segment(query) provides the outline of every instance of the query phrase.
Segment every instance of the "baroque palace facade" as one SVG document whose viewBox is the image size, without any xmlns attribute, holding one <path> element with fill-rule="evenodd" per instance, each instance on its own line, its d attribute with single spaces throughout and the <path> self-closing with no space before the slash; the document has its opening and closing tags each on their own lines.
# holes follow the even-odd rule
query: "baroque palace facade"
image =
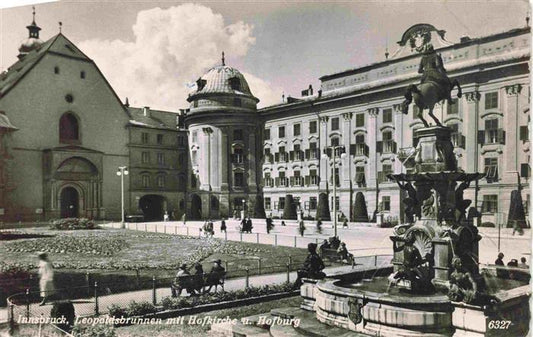
<svg viewBox="0 0 533 337">
<path fill-rule="evenodd" d="M 94 62 L 61 33 L 45 42 L 39 39 L 39 28 L 34 21 L 28 26 L 29 36 L 20 47 L 19 60 L 0 75 L 0 162 L 0 221 L 29 221 L 76 216 L 104 219 L 120 219 L 120 178 L 116 174 L 118 167 L 127 166 L 130 174 L 125 177 L 125 214 L 143 215 L 145 220 L 160 220 L 166 211 L 175 220 L 185 213 L 189 219 L 231 217 L 243 210 L 251 214 L 282 215 L 287 195 L 292 195 L 304 216 L 315 217 L 320 201 L 329 200 L 329 211 L 333 209 L 333 188 L 337 197 L 338 215 L 353 219 L 356 194 L 364 199 L 370 216 L 377 214 L 402 220 L 403 198 L 397 185 L 387 179 L 387 174 L 405 172 L 402 162 L 409 163 L 413 150 L 413 131 L 422 126 L 411 106 L 406 116 L 399 110 L 407 85 L 419 82 L 420 50 L 430 42 L 442 56 L 449 76 L 458 80 L 463 89 L 463 97 L 454 99 L 454 105 L 439 104 L 435 112 L 442 123 L 453 129 L 453 140 L 459 165 L 465 172 L 486 172 L 486 177 L 466 191 L 466 197 L 475 200 L 486 221 L 504 221 L 509 208 L 511 191 L 529 183 L 530 144 L 529 140 L 530 104 L 529 62 L 531 37 L 529 27 L 480 38 L 463 38 L 456 44 L 445 41 L 445 32 L 427 24 L 414 25 L 402 35 L 397 51 L 381 62 L 321 77 L 321 88 L 314 93 L 311 86 L 298 98 L 289 97 L 279 104 L 257 110 L 259 99 L 253 95 L 243 75 L 236 69 L 223 64 L 213 67 L 197 80 L 197 89 L 188 96 L 189 108 L 176 112 L 131 107 L 121 102 Z M 523 188 L 521 197 L 529 203 L 529 191 Z"/>
</svg>

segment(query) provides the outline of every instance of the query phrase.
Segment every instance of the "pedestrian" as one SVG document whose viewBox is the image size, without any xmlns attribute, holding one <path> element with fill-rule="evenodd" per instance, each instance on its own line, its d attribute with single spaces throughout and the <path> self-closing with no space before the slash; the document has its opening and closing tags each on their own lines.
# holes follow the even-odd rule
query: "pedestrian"
<svg viewBox="0 0 533 337">
<path fill-rule="evenodd" d="M 526 258 L 525 257 L 521 257 L 521 261 L 519 265 L 518 263 L 518 267 L 524 269 L 529 269 L 529 267 L 526 262 L 527 262 Z"/>
<path fill-rule="evenodd" d="M 269 234 L 273 227 L 273 223 L 271 218 L 269 217 L 267 217 L 266 220 L 266 228 L 267 234 Z"/>
<path fill-rule="evenodd" d="M 303 220 L 300 220 L 299 223 L 299 232 L 302 237 L 304 236 L 305 228 L 306 230 L 305 225 Z"/>
<path fill-rule="evenodd" d="M 182 216 L 182 219 L 181 219 L 183 223 L 183 225 L 186 225 L 186 214 L 185 212 Z"/>
<path fill-rule="evenodd" d="M 343 224 L 343 228 L 348 228 L 348 222 L 346 217 L 344 217 Z"/>
<path fill-rule="evenodd" d="M 167 211 L 165 211 L 164 214 L 163 220 L 164 222 L 168 222 L 169 220 L 169 215 Z"/>
<path fill-rule="evenodd" d="M 509 274 L 507 270 L 503 261 L 504 255 L 504 254 L 500 252 L 498 255 L 498 257 L 495 262 L 496 268 L 496 273 L 498 278 L 507 279 L 509 276 Z"/>
<path fill-rule="evenodd" d="M 514 236 L 516 231 L 519 235 L 523 235 L 524 233 L 521 227 L 520 226 L 518 221 L 514 220 L 513 223 L 513 230 L 512 235 Z"/>
<path fill-rule="evenodd" d="M 318 234 L 322 234 L 322 222 L 320 218 L 317 221 L 316 226 L 316 230 Z"/>
<path fill-rule="evenodd" d="M 221 225 L 221 232 L 227 233 L 226 232 L 227 228 L 226 225 L 225 220 L 226 219 L 222 218 Z"/>
<path fill-rule="evenodd" d="M 241 233 L 246 232 L 247 232 L 247 223 L 246 219 L 242 219 L 240 223 L 240 229 Z"/>
<path fill-rule="evenodd" d="M 48 259 L 47 253 L 42 252 L 38 254 L 39 262 L 39 273 L 40 281 L 39 279 L 40 293 L 42 300 L 39 305 L 41 306 L 45 305 L 47 300 L 52 294 L 54 290 L 53 277 L 54 279 L 54 272 L 52 263 Z"/>
<path fill-rule="evenodd" d="M 214 225 L 211 219 L 208 222 L 208 232 L 211 237 L 215 236 L 214 235 Z"/>
<path fill-rule="evenodd" d="M 250 217 L 248 217 L 247 220 L 247 224 L 248 232 L 251 233 L 252 233 L 253 226 L 252 221 Z"/>
<path fill-rule="evenodd" d="M 281 222 L 281 226 L 286 226 L 285 222 L 282 220 Z"/>
</svg>

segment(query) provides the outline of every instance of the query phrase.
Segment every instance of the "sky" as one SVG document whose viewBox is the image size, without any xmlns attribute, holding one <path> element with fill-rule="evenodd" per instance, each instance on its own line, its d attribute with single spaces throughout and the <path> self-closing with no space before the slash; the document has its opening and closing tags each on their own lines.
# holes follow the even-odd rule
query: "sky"
<svg viewBox="0 0 533 337">
<path fill-rule="evenodd" d="M 346 1 L 342 2 L 292 1 L 208 1 L 197 2 L 122 0 L 118 1 L 70 0 L 36 5 L 36 22 L 42 28 L 40 37 L 45 41 L 58 33 L 61 20 L 63 34 L 93 59 L 121 98 L 128 97 L 131 105 L 174 111 L 189 106 L 186 100 L 190 85 L 213 66 L 220 64 L 221 51 L 225 52 L 227 65 L 237 68 L 244 74 L 254 95 L 260 99 L 259 107 L 280 103 L 283 95 L 296 97 L 311 84 L 317 89 L 321 86 L 318 77 L 382 61 L 387 47 L 391 55 L 398 47 L 397 43 L 406 29 L 417 23 L 427 23 L 446 31 L 446 40 L 457 43 L 461 36 L 479 37 L 525 26 L 530 4 L 526 1 Z M 25 27 L 32 22 L 31 5 L 0 9 L 0 71 L 5 70 L 17 60 L 18 48 L 28 34 Z"/>
</svg>

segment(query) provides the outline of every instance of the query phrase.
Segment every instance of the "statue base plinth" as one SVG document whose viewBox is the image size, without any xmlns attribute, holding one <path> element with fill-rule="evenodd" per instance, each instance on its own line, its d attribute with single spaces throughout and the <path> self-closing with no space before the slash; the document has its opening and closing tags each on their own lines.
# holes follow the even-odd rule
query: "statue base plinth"
<svg viewBox="0 0 533 337">
<path fill-rule="evenodd" d="M 457 164 L 453 150 L 453 145 L 451 141 L 451 137 L 452 129 L 445 127 L 436 126 L 438 127 L 432 127 L 417 129 L 414 133 L 415 142 L 417 142 L 415 160 L 415 172 L 430 172 L 455 171 L 457 168 Z"/>
</svg>

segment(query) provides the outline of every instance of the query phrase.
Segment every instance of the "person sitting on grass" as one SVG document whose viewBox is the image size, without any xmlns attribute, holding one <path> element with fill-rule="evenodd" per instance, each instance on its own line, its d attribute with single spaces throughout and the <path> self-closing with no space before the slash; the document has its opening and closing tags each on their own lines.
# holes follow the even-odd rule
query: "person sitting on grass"
<svg viewBox="0 0 533 337">
<path fill-rule="evenodd" d="M 214 264 L 210 272 L 207 277 L 206 287 L 208 285 L 208 289 L 204 292 L 208 294 L 211 290 L 212 286 L 215 286 L 215 293 L 217 290 L 217 286 L 220 285 L 223 287 L 223 284 L 226 273 L 225 269 L 221 266 L 222 262 L 220 259 L 214 260 Z"/>
<path fill-rule="evenodd" d="M 295 287 L 299 287 L 302 283 L 301 279 L 303 278 L 322 279 L 326 277 L 326 274 L 322 271 L 325 267 L 324 263 L 316 251 L 317 247 L 316 243 L 308 243 L 308 255 L 301 269 L 297 271 L 297 279 L 295 282 Z"/>
<path fill-rule="evenodd" d="M 194 295 L 194 290 L 191 286 L 192 282 L 190 273 L 188 272 L 186 264 L 182 264 L 179 269 L 173 282 L 171 285 L 171 289 L 172 297 L 176 297 L 180 296 L 183 289 L 185 289 L 190 295 Z"/>
</svg>

